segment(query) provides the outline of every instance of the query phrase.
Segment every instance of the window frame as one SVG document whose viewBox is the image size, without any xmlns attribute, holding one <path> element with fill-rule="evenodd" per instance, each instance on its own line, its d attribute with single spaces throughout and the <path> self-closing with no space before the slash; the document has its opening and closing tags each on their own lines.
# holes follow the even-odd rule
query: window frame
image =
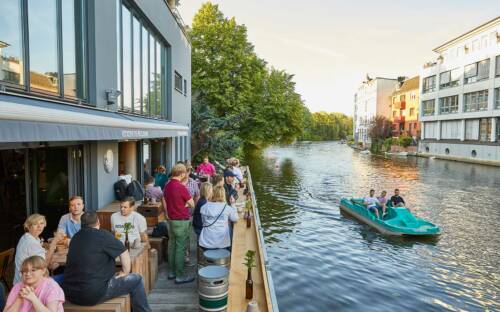
<svg viewBox="0 0 500 312">
<path fill-rule="evenodd" d="M 489 94 L 488 89 L 484 89 L 486 90 L 481 90 L 473 92 L 464 93 L 463 96 L 463 112 L 472 112 L 483 111 L 488 110 L 488 98 Z M 479 100 L 481 97 L 482 101 L 480 102 Z"/>
<path fill-rule="evenodd" d="M 464 76 L 463 81 L 464 85 L 473 83 L 489 79 L 490 77 L 490 69 L 489 71 L 490 63 L 490 58 L 487 58 L 480 61 L 475 62 L 464 66 Z M 479 67 L 481 62 L 486 62 L 489 64 L 485 67 L 488 69 L 487 72 L 487 76 L 478 79 L 479 75 L 480 69 Z M 475 70 L 474 69 L 475 74 L 470 76 L 466 75 L 467 71 L 466 68 L 470 66 L 474 66 Z"/>
<path fill-rule="evenodd" d="M 455 95 L 451 96 L 443 97 L 439 98 L 439 114 L 442 115 L 458 113 L 458 95 Z"/>
<path fill-rule="evenodd" d="M 422 85 L 422 93 L 427 93 L 436 91 L 436 75 L 433 75 L 423 78 Z M 429 81 L 432 80 L 432 86 L 429 86 L 427 82 Z"/>
<path fill-rule="evenodd" d="M 431 116 L 435 115 L 435 99 L 428 99 L 430 100 L 426 100 L 422 101 L 422 115 L 425 116 Z M 432 107 L 432 109 L 429 109 L 429 107 Z M 427 106 L 428 104 L 432 104 L 428 106 Z"/>
<path fill-rule="evenodd" d="M 181 93 L 182 94 L 183 92 L 182 87 L 183 81 L 183 77 L 176 69 L 174 72 L 174 89 Z M 177 83 L 177 82 L 179 78 L 180 84 L 180 88 Z"/>
</svg>

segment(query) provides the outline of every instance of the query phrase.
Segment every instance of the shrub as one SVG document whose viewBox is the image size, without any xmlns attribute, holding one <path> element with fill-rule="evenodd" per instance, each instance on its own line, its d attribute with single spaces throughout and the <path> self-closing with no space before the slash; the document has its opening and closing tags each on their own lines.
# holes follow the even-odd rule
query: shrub
<svg viewBox="0 0 500 312">
<path fill-rule="evenodd" d="M 400 136 L 398 140 L 398 145 L 403 146 L 401 147 L 406 147 L 410 146 L 413 140 L 412 137 L 408 136 Z"/>
</svg>

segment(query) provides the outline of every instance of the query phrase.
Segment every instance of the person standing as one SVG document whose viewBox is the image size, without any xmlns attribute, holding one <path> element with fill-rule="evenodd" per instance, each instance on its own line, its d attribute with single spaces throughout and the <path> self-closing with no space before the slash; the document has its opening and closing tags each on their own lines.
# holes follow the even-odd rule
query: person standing
<svg viewBox="0 0 500 312">
<path fill-rule="evenodd" d="M 224 172 L 224 187 L 226 195 L 226 201 L 228 205 L 231 205 L 237 200 L 238 196 L 237 192 L 233 185 L 235 177 L 235 175 L 232 170 L 226 169 Z"/>
<path fill-rule="evenodd" d="M 199 175 L 203 175 L 211 177 L 215 175 L 216 173 L 215 166 L 211 163 L 210 163 L 208 155 L 203 158 L 203 162 L 197 167 L 196 171 Z"/>
<path fill-rule="evenodd" d="M 170 180 L 166 185 L 164 191 L 164 196 L 166 203 L 166 209 L 169 220 L 169 224 L 168 228 L 169 232 L 168 253 L 169 279 L 175 279 L 175 284 L 188 283 L 194 281 L 194 277 L 186 275 L 184 269 L 184 257 L 187 240 L 190 234 L 190 212 L 188 208 L 194 208 L 194 201 L 187 188 L 181 182 L 187 174 L 186 166 L 183 163 L 175 165 L 172 169 L 172 176 Z"/>
<path fill-rule="evenodd" d="M 131 261 L 129 253 L 122 243 L 106 230 L 101 230 L 97 213 L 87 213 L 82 214 L 81 221 L 82 228 L 73 238 L 69 248 L 63 285 L 64 292 L 68 300 L 76 304 L 86 306 L 92 306 L 122 295 L 130 294 L 133 312 L 151 312 L 141 275 L 134 273 L 130 273 L 131 267 Z M 115 258 L 119 256 L 121 263 L 121 271 L 116 273 Z"/>
</svg>

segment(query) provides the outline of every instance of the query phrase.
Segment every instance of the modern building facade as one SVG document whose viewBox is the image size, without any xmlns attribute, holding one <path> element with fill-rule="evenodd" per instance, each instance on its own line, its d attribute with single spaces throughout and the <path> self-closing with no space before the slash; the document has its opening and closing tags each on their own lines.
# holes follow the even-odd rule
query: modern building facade
<svg viewBox="0 0 500 312">
<path fill-rule="evenodd" d="M 438 56 L 436 61 L 426 63 L 421 73 L 421 142 L 418 147 L 420 153 L 459 160 L 500 163 L 500 16 L 458 37 L 453 39 L 434 49 Z"/>
<path fill-rule="evenodd" d="M 369 133 L 371 123 L 374 117 L 380 115 L 390 119 L 391 110 L 390 106 L 391 102 L 391 95 L 398 84 L 399 80 L 379 77 L 373 79 L 367 76 L 366 78 L 359 87 L 354 97 L 353 135 L 355 142 L 362 143 L 363 145 L 367 145 L 371 144 Z"/>
<path fill-rule="evenodd" d="M 191 99 L 191 47 L 175 9 L 163 0 L 5 0 L 0 3 L 2 14 L 0 21 L 0 213 L 5 217 L 0 221 L 1 237 L 0 251 L 14 246 L 21 234 L 26 216 L 35 212 L 43 214 L 48 218 L 47 231 L 53 231 L 60 216 L 68 211 L 68 197 L 75 195 L 83 196 L 87 210 L 97 210 L 114 201 L 113 185 L 121 174 L 128 174 L 140 182 L 160 164 L 170 168 L 176 161 L 190 159 Z"/>
<path fill-rule="evenodd" d="M 419 93 L 419 76 L 406 79 L 400 83 L 392 95 L 391 102 L 391 110 L 390 121 L 392 122 L 393 136 L 397 137 L 401 135 L 408 135 L 416 138 L 420 134 L 419 115 L 419 106 L 420 102 Z"/>
</svg>

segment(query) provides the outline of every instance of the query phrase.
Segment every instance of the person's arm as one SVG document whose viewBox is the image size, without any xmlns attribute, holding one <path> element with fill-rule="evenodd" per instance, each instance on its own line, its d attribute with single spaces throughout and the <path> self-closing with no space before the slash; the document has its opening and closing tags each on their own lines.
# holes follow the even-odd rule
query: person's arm
<svg viewBox="0 0 500 312">
<path fill-rule="evenodd" d="M 230 211 L 229 220 L 233 222 L 239 221 L 238 220 L 238 215 L 237 210 L 233 207 L 231 207 Z"/>
<path fill-rule="evenodd" d="M 131 262 L 130 255 L 127 249 L 122 254 L 120 254 L 120 258 L 122 269 L 121 271 L 117 273 L 117 277 L 121 277 L 126 275 L 130 273 L 131 269 Z"/>
<path fill-rule="evenodd" d="M 47 306 L 44 305 L 36 295 L 34 290 L 32 287 L 26 286 L 21 289 L 20 294 L 21 297 L 31 302 L 35 311 L 38 312 L 57 312 L 59 303 L 56 301 L 52 301 L 47 304 Z"/>
<path fill-rule="evenodd" d="M 406 204 L 403 198 L 401 196 L 400 198 L 402 203 L 406 205 Z"/>
<path fill-rule="evenodd" d="M 186 203 L 186 205 L 190 208 L 194 208 L 195 206 L 195 204 L 193 198 L 190 198 Z"/>
<path fill-rule="evenodd" d="M 45 261 L 48 268 L 55 269 L 55 268 L 51 262 L 53 255 L 56 249 L 57 244 L 64 238 L 64 234 L 60 233 L 62 232 L 57 232 L 49 245 L 49 249 L 47 251 L 45 255 Z M 56 268 L 58 266 L 57 264 Z"/>
<path fill-rule="evenodd" d="M 16 296 L 12 304 L 9 305 L 10 297 L 7 301 L 7 303 L 5 309 L 4 308 L 3 312 L 16 312 L 20 311 L 22 303 L 22 299 L 19 295 L 18 293 L 12 293 L 12 290 L 10 295 L 9 293 L 9 297 L 14 296 Z"/>
</svg>

